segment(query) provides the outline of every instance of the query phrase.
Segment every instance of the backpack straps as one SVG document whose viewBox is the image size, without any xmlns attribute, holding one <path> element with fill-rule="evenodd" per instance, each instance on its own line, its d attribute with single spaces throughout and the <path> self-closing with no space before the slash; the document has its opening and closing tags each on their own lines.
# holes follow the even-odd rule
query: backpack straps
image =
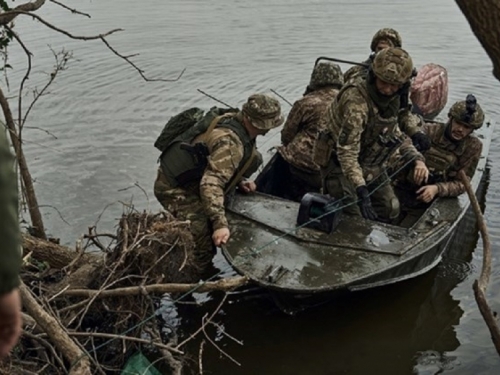
<svg viewBox="0 0 500 375">
<path fill-rule="evenodd" d="M 215 117 L 210 124 L 206 131 L 194 139 L 201 142 L 205 142 L 206 139 L 211 133 L 219 122 L 225 118 L 229 117 L 234 116 L 234 113 L 229 112 L 219 116 Z"/>
<path fill-rule="evenodd" d="M 251 155 L 237 174 L 233 178 L 228 185 L 225 190 L 225 194 L 229 193 L 239 182 L 244 174 L 248 169 L 251 165 L 253 161 L 257 156 L 257 151 L 255 145 L 252 150 L 252 151 Z"/>
</svg>

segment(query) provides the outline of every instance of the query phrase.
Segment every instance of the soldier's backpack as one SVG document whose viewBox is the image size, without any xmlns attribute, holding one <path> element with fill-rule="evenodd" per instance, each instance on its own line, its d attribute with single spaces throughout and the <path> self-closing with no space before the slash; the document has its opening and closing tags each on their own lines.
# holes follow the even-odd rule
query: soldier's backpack
<svg viewBox="0 0 500 375">
<path fill-rule="evenodd" d="M 227 109 L 223 108 L 213 107 L 205 113 L 204 111 L 196 107 L 194 107 L 183 111 L 173 117 L 167 122 L 154 144 L 155 147 L 161 151 L 165 151 L 172 142 L 178 138 L 188 141 L 208 130 L 213 120 L 218 117 L 231 113 L 235 113 L 239 110 L 233 108 Z"/>
</svg>

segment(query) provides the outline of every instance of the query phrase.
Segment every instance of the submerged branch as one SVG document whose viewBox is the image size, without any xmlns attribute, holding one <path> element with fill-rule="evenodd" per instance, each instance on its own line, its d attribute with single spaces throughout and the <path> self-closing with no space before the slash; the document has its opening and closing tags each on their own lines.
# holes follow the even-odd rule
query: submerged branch
<svg viewBox="0 0 500 375">
<path fill-rule="evenodd" d="M 472 207 L 477 219 L 478 225 L 483 241 L 483 262 L 481 272 L 479 279 L 475 281 L 473 287 L 476 300 L 480 311 L 490 332 L 494 344 L 498 354 L 500 355 L 500 330 L 494 313 L 489 306 L 485 295 L 489 282 L 491 271 L 491 254 L 490 241 L 487 227 L 478 202 L 470 184 L 469 179 L 461 169 L 458 175 L 465 187 L 470 200 Z"/>
</svg>

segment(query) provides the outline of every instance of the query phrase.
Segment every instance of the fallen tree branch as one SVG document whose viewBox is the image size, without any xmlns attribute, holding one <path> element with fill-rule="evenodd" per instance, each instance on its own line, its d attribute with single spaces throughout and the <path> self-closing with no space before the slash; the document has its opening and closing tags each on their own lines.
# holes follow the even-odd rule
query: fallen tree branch
<svg viewBox="0 0 500 375">
<path fill-rule="evenodd" d="M 181 351 L 171 346 L 150 340 L 133 337 L 115 334 L 104 333 L 96 332 L 68 332 L 68 336 L 79 337 L 94 337 L 103 338 L 116 339 L 141 343 L 155 346 L 159 348 L 167 350 L 179 354 L 185 354 Z"/>
<path fill-rule="evenodd" d="M 103 298 L 121 296 L 134 296 L 151 293 L 186 293 L 190 291 L 200 293 L 212 291 L 228 291 L 247 284 L 249 280 L 245 277 L 234 277 L 236 278 L 223 279 L 212 282 L 207 282 L 203 284 L 179 284 L 175 283 L 165 284 L 157 284 L 135 287 L 127 287 L 105 290 L 79 289 L 66 290 L 59 296 L 88 297 L 92 297 Z"/>
<path fill-rule="evenodd" d="M 90 362 L 87 354 L 82 352 L 72 339 L 68 336 L 67 332 L 62 328 L 60 324 L 53 316 L 49 315 L 37 301 L 25 284 L 21 282 L 20 289 L 22 299 L 24 307 L 42 329 L 46 332 L 48 336 L 58 349 L 69 362 L 73 364 L 69 372 L 70 375 L 91 375 Z"/>
<path fill-rule="evenodd" d="M 477 219 L 478 225 L 483 241 L 483 262 L 481 272 L 479 279 L 474 282 L 473 287 L 475 297 L 480 311 L 490 332 L 492 340 L 499 355 L 500 355 L 500 330 L 495 315 L 488 304 L 485 294 L 488 286 L 491 272 L 491 253 L 489 236 L 485 222 L 479 204 L 470 184 L 469 179 L 461 169 L 458 175 L 464 185 L 471 202 L 472 207 Z"/>
</svg>

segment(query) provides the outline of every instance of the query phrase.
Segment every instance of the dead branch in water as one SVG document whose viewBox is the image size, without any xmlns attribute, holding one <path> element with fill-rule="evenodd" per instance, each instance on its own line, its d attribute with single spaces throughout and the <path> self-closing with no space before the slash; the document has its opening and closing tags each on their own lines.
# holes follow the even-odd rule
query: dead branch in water
<svg viewBox="0 0 500 375">
<path fill-rule="evenodd" d="M 476 300 L 480 311 L 490 332 L 494 344 L 498 354 L 500 355 L 500 330 L 495 315 L 496 315 L 491 309 L 486 298 L 486 290 L 488 286 L 491 272 L 491 254 L 490 241 L 487 227 L 478 202 L 474 192 L 470 184 L 469 179 L 461 169 L 458 175 L 465 187 L 470 200 L 472 207 L 477 219 L 478 225 L 483 241 L 483 262 L 481 272 L 479 279 L 474 282 L 473 287 Z"/>
</svg>

